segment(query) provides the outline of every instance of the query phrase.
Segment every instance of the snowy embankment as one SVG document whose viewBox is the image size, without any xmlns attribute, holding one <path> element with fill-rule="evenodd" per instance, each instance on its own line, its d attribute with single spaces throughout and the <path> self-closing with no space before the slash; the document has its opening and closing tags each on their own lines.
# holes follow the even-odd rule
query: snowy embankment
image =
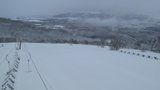
<svg viewBox="0 0 160 90">
<path fill-rule="evenodd" d="M 18 72 L 16 78 L 15 90 L 46 90 L 40 78 L 37 73 L 33 63 L 30 60 L 29 64 L 26 62 L 30 59 L 29 52 L 37 67 L 44 81 L 47 86 L 48 90 L 160 90 L 160 61 L 154 60 L 147 58 L 140 57 L 132 55 L 130 55 L 115 51 L 110 51 L 108 47 L 102 48 L 96 47 L 98 46 L 82 45 L 57 44 L 36 44 L 23 44 L 22 50 L 19 51 L 21 59 L 21 64 Z M 160 54 L 153 54 L 159 57 L 160 57 Z M 0 71 L 4 70 L 0 65 Z M 10 45 L 13 47 L 15 45 Z M 153 52 L 148 52 L 151 54 Z M 28 64 L 29 68 L 28 70 Z"/>
</svg>

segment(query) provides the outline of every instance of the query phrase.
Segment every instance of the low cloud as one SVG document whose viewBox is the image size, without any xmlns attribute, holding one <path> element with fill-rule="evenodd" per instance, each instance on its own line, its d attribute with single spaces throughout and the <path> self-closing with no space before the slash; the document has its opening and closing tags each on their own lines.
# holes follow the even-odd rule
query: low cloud
<svg viewBox="0 0 160 90">
<path fill-rule="evenodd" d="M 149 15 L 149 16 L 156 17 L 160 18 L 160 5 L 159 7 L 160 0 L 0 0 L 0 16 L 3 17 L 12 17 L 23 16 L 42 15 L 52 15 L 65 12 L 70 12 L 89 11 L 95 11 L 106 12 L 110 12 L 119 14 L 124 13 L 133 13 Z"/>
</svg>

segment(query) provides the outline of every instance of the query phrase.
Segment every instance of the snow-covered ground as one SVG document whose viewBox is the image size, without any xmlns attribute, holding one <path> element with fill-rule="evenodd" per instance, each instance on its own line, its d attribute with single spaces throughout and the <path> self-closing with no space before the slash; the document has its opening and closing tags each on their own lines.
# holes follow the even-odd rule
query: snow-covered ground
<svg viewBox="0 0 160 90">
<path fill-rule="evenodd" d="M 27 60 L 30 59 L 28 52 L 31 54 L 32 58 L 36 65 L 41 75 L 49 90 L 160 90 L 160 61 L 150 59 L 132 55 L 130 55 L 115 51 L 110 51 L 108 47 L 102 48 L 96 46 L 84 45 L 80 45 L 58 44 L 37 44 L 33 43 L 31 44 L 27 43 L 22 45 L 22 50 L 18 51 L 20 55 L 21 59 L 21 64 L 18 72 L 16 76 L 15 90 L 46 90 L 32 63 L 31 60 L 29 64 L 30 68 L 28 73 L 28 67 Z M 5 58 L 5 54 L 9 52 L 9 50 L 15 47 L 15 44 L 10 44 L 0 49 L 0 53 L 1 57 Z M 4 79 L 1 77 L 7 69 L 5 69 L 8 63 L 2 63 L 5 65 L 0 65 L 0 77 L 0 81 Z M 160 58 L 160 54 L 154 54 L 151 52 L 146 52 L 146 54 L 152 54 Z M 132 50 L 131 51 L 142 53 L 143 52 Z M 3 60 L 1 58 L 0 62 Z"/>
</svg>

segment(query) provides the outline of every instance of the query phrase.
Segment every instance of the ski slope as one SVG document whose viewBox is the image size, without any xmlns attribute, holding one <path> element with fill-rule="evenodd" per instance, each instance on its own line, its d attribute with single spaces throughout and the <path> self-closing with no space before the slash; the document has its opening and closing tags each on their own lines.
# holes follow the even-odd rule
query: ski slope
<svg viewBox="0 0 160 90">
<path fill-rule="evenodd" d="M 21 62 L 19 70 L 16 76 L 15 90 L 46 90 L 40 78 L 37 73 L 32 60 L 28 64 L 28 59 L 32 58 L 36 65 L 48 89 L 49 90 L 160 90 L 160 61 L 127 54 L 121 53 L 117 51 L 110 51 L 108 47 L 102 48 L 96 46 L 86 45 L 80 45 L 58 44 L 45 44 L 27 43 L 22 45 L 22 50 L 18 51 L 21 58 Z M 13 44 L 7 44 L 4 48 L 0 48 L 0 54 L 4 58 L 5 54 L 11 49 L 16 46 Z M 3 63 L 5 64 L 0 66 L 0 76 L 2 76 L 7 69 L 7 63 Z M 151 52 L 146 52 L 146 54 L 157 55 L 155 56 L 160 57 L 160 54 L 156 54 Z M 10 59 L 13 59 L 14 54 L 10 54 Z M 131 51 L 142 53 L 140 51 L 130 50 Z M 3 80 L 3 76 L 1 79 L 0 80 Z M 11 52 L 14 53 L 14 50 Z M 3 56 L 1 53 L 4 53 Z"/>
</svg>

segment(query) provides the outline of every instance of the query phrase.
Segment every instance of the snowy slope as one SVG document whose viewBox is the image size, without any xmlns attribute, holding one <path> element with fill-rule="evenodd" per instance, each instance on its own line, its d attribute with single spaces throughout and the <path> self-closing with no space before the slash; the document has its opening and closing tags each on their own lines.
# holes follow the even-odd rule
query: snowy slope
<svg viewBox="0 0 160 90">
<path fill-rule="evenodd" d="M 46 90 L 43 85 L 33 65 L 30 60 L 29 64 L 30 68 L 28 73 L 28 66 L 27 61 L 30 57 L 28 54 L 27 50 L 29 51 L 32 57 L 36 64 L 38 69 L 42 76 L 49 90 L 160 90 L 160 71 L 159 73 L 160 65 L 160 61 L 157 61 L 141 57 L 126 54 L 115 51 L 110 51 L 108 47 L 102 48 L 96 47 L 98 46 L 82 45 L 57 44 L 36 44 L 23 44 L 23 47 L 21 51 L 19 51 L 21 59 L 21 64 L 16 79 L 15 90 Z M 160 55 L 156 54 L 158 58 Z M 15 45 L 10 45 L 13 47 Z M 133 51 L 135 50 L 130 50 Z"/>
</svg>

